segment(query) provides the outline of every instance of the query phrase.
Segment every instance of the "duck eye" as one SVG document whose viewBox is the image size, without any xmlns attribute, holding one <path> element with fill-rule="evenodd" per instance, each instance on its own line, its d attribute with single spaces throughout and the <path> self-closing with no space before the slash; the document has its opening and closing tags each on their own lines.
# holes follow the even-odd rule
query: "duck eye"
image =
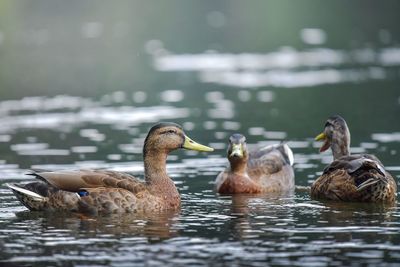
<svg viewBox="0 0 400 267">
<path fill-rule="evenodd" d="M 166 130 L 160 133 L 163 134 L 176 134 L 176 131 L 171 129 L 172 130 Z"/>
</svg>

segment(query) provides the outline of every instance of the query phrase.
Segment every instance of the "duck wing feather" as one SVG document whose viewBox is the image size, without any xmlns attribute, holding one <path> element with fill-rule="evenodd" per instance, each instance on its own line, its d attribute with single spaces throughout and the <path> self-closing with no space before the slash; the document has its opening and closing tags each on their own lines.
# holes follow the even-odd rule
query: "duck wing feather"
<svg viewBox="0 0 400 267">
<path fill-rule="evenodd" d="M 136 193 L 145 189 L 145 185 L 144 182 L 131 175 L 124 173 L 114 171 L 98 170 L 69 170 L 65 171 L 43 172 L 33 172 L 29 174 L 59 189 L 72 192 L 76 192 L 82 189 L 103 187 L 112 188 L 120 188 L 125 189 L 131 192 Z"/>
<path fill-rule="evenodd" d="M 382 164 L 375 156 L 366 154 L 362 154 L 360 155 L 355 155 L 345 156 L 338 159 L 334 161 L 323 170 L 323 175 L 328 175 L 337 170 L 341 169 L 347 172 L 349 179 L 353 181 L 358 190 L 363 190 L 370 186 L 375 184 L 379 182 L 388 183 L 388 176 Z"/>
<path fill-rule="evenodd" d="M 375 156 L 366 154 L 360 155 L 353 155 L 341 157 L 333 162 L 324 169 L 323 173 L 313 184 L 311 188 L 311 196 L 319 198 L 323 198 L 346 201 L 391 201 L 395 198 L 396 184 L 393 178 L 384 168 L 381 162 Z"/>
<path fill-rule="evenodd" d="M 288 165 L 284 148 L 284 143 L 279 145 L 275 145 L 269 146 L 255 150 L 250 152 L 249 156 L 248 165 L 247 164 L 249 174 L 252 176 L 268 175 L 276 173 L 282 170 L 283 166 Z"/>
</svg>

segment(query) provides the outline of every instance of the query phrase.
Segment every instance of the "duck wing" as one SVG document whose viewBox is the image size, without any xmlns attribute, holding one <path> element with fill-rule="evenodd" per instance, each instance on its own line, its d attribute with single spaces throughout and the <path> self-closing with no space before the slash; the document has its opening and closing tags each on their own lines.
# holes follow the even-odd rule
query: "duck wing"
<svg viewBox="0 0 400 267">
<path fill-rule="evenodd" d="M 77 203 L 77 211 L 84 213 L 96 214 L 100 213 L 133 212 L 150 212 L 154 206 L 162 204 L 163 199 L 155 197 L 146 190 L 143 190 L 134 194 L 122 188 L 99 187 L 95 188 L 89 188 L 85 189 L 87 195 L 80 197 Z"/>
<path fill-rule="evenodd" d="M 41 172 L 33 172 L 29 174 L 58 189 L 73 192 L 77 192 L 82 189 L 105 187 L 110 188 L 119 188 L 127 190 L 131 192 L 136 193 L 145 189 L 145 185 L 144 182 L 131 175 L 124 173 L 114 171 L 100 170 L 69 170 L 65 171 Z"/>
<path fill-rule="evenodd" d="M 248 165 L 248 171 L 250 175 L 267 175 L 279 172 L 286 166 L 289 166 L 293 164 L 293 153 L 287 144 L 280 144 L 276 145 L 269 146 L 250 152 L 249 156 Z"/>
<path fill-rule="evenodd" d="M 329 175 L 337 170 L 342 169 L 348 174 L 349 178 L 349 182 L 352 182 L 356 187 L 358 191 L 364 190 L 370 186 L 379 182 L 388 183 L 388 180 L 391 176 L 385 170 L 382 163 L 378 160 L 375 156 L 366 154 L 356 155 L 345 156 L 338 159 L 333 162 L 323 170 L 323 175 Z"/>
<path fill-rule="evenodd" d="M 157 200 L 146 189 L 145 183 L 138 179 L 128 174 L 118 172 L 102 170 L 80 170 L 70 171 L 40 172 L 35 172 L 29 173 L 42 181 L 29 183 L 22 186 L 13 184 L 7 184 L 22 203 L 31 210 L 63 210 L 76 211 L 88 213 L 94 213 L 103 212 L 107 213 L 118 212 L 127 212 L 142 211 L 146 208 L 146 204 L 150 201 L 156 202 Z"/>
<path fill-rule="evenodd" d="M 314 183 L 311 188 L 311 194 L 313 197 L 349 201 L 390 201 L 394 200 L 397 190 L 397 186 L 393 178 L 384 168 L 381 162 L 375 156 L 366 154 L 360 155 L 352 155 L 342 157 L 334 161 L 324 169 L 323 173 Z"/>
</svg>

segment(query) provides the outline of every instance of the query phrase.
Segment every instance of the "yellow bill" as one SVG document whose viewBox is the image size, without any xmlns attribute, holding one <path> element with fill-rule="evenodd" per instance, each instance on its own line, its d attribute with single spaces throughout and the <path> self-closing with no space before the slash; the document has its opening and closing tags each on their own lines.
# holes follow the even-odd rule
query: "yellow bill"
<svg viewBox="0 0 400 267">
<path fill-rule="evenodd" d="M 206 146 L 205 146 L 194 141 L 187 136 L 185 134 L 185 139 L 184 143 L 182 147 L 186 149 L 198 151 L 209 152 L 214 151 L 214 149 L 210 147 Z"/>
<path fill-rule="evenodd" d="M 315 137 L 315 141 L 318 141 L 325 140 L 327 137 L 325 133 L 321 133 Z"/>
<path fill-rule="evenodd" d="M 243 156 L 243 152 L 242 145 L 240 144 L 232 144 L 232 151 L 230 155 L 230 157 L 237 156 L 242 158 Z"/>
<path fill-rule="evenodd" d="M 315 137 L 316 142 L 317 141 L 321 141 L 323 140 L 324 142 L 319 151 L 322 152 L 327 151 L 325 150 L 329 149 L 331 143 L 330 142 L 330 141 L 325 133 L 321 133 Z"/>
</svg>

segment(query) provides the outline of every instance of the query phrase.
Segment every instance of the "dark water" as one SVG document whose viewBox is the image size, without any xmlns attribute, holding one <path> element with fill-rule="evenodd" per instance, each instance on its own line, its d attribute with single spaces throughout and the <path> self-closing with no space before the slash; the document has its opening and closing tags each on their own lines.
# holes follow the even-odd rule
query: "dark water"
<svg viewBox="0 0 400 267">
<path fill-rule="evenodd" d="M 237 2 L 188 2 L 173 1 L 168 4 L 125 2 L 114 4 L 83 2 L 40 1 L 36 3 L 3 1 L 0 19 L 0 186 L 0 263 L 13 266 L 208 266 L 398 266 L 400 262 L 400 205 L 386 206 L 370 204 L 320 202 L 310 199 L 308 193 L 299 191 L 292 195 L 220 196 L 213 191 L 213 180 L 226 165 L 225 152 L 227 139 L 232 132 L 245 133 L 248 143 L 260 145 L 288 141 L 295 154 L 296 185 L 309 186 L 332 159 L 330 153 L 319 154 L 313 138 L 321 131 L 326 118 L 333 114 L 341 114 L 348 122 L 352 135 L 352 152 L 376 154 L 396 179 L 400 178 L 400 90 L 399 3 L 388 1 L 380 5 L 367 1 L 358 3 L 305 1 L 301 5 L 286 1 L 241 3 Z M 50 214 L 27 211 L 3 184 L 10 182 L 25 182 L 31 178 L 24 175 L 30 168 L 50 169 L 105 168 L 132 173 L 142 177 L 142 144 L 149 128 L 158 121 L 172 121 L 182 124 L 188 136 L 217 150 L 209 154 L 178 150 L 169 156 L 167 169 L 182 195 L 182 210 L 175 213 L 147 215 L 118 215 L 106 217 L 87 217 L 75 214 Z"/>
</svg>

